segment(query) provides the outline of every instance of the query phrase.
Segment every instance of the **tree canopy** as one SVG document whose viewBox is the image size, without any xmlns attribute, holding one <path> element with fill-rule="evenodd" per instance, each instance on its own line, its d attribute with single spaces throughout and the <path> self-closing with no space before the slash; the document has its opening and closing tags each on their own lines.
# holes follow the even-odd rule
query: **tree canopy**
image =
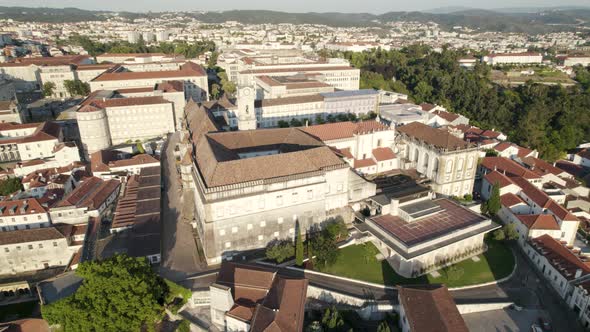
<svg viewBox="0 0 590 332">
<path fill-rule="evenodd" d="M 511 140 L 520 145 L 538 150 L 543 158 L 551 161 L 561 157 L 565 151 L 590 140 L 590 70 L 579 66 L 575 68 L 578 85 L 570 87 L 565 87 L 558 85 L 550 86 L 528 82 L 517 87 L 507 87 L 494 83 L 490 76 L 491 69 L 488 65 L 479 63 L 471 70 L 461 68 L 458 63 L 458 59 L 465 55 L 464 51 L 443 48 L 442 52 L 436 52 L 424 45 L 413 45 L 402 49 L 386 51 L 381 49 L 362 52 L 328 52 L 327 56 L 337 56 L 347 58 L 353 66 L 361 69 L 360 87 L 365 88 L 386 89 L 408 94 L 417 103 L 426 102 L 439 104 L 452 111 L 470 118 L 472 123 L 487 129 L 498 129 L 508 134 Z"/>
<path fill-rule="evenodd" d="M 42 307 L 42 317 L 51 324 L 59 324 L 64 331 L 138 331 L 144 328 L 149 329 L 164 316 L 164 307 L 174 296 L 170 286 L 163 279 L 156 275 L 145 258 L 135 258 L 124 255 L 117 255 L 102 261 L 93 261 L 83 262 L 75 272 L 84 279 L 82 285 L 73 295 Z"/>
</svg>

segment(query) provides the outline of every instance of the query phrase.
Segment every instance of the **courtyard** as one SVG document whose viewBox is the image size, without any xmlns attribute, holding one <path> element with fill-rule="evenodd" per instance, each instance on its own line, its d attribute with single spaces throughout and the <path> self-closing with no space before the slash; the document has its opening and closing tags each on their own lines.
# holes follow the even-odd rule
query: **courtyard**
<svg viewBox="0 0 590 332">
<path fill-rule="evenodd" d="M 322 269 L 321 272 L 383 285 L 413 284 L 426 283 L 442 283 L 451 288 L 475 285 L 493 281 L 509 276 L 515 266 L 515 258 L 510 248 L 503 242 L 490 240 L 486 242 L 489 248 L 486 252 L 445 268 L 437 270 L 438 276 L 434 277 L 431 273 L 415 278 L 404 278 L 396 273 L 386 260 L 379 260 L 377 257 L 379 253 L 378 249 L 370 242 L 350 246 L 340 249 L 340 253 L 335 263 Z"/>
</svg>

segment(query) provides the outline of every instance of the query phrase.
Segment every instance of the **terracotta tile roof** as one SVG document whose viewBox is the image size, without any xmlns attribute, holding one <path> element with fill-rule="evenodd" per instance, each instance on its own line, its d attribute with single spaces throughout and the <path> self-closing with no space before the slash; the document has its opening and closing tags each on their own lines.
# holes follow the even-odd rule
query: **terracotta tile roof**
<svg viewBox="0 0 590 332">
<path fill-rule="evenodd" d="M 0 67 L 28 66 L 30 65 L 45 66 L 59 66 L 74 65 L 78 65 L 92 57 L 85 55 L 63 55 L 65 56 L 53 57 L 40 57 L 18 58 L 13 62 L 0 63 Z"/>
<path fill-rule="evenodd" d="M 356 169 L 357 168 L 362 168 L 366 167 L 375 166 L 376 164 L 376 163 L 373 159 L 369 158 L 365 159 L 355 159 L 354 162 L 354 166 L 352 166 Z"/>
<path fill-rule="evenodd" d="M 134 72 L 106 72 L 93 79 L 94 82 L 105 81 L 135 80 L 144 79 L 161 79 L 183 77 L 201 77 L 207 75 L 204 69 L 200 66 L 191 62 L 185 62 L 178 70 L 160 71 Z"/>
<path fill-rule="evenodd" d="M 421 105 L 420 103 L 420 107 L 423 108 L 421 109 L 428 112 L 429 111 L 435 108 L 436 106 L 436 105 L 428 103 L 422 103 Z"/>
<path fill-rule="evenodd" d="M 438 110 L 431 113 L 440 117 L 449 122 L 453 122 L 454 121 L 460 117 L 458 114 L 453 113 L 439 110 Z"/>
<path fill-rule="evenodd" d="M 524 164 L 527 165 L 530 170 L 542 176 L 542 175 L 550 173 L 554 175 L 559 175 L 565 172 L 564 171 L 541 159 L 533 157 L 525 157 L 521 159 Z"/>
<path fill-rule="evenodd" d="M 508 208 L 510 208 L 514 206 L 519 204 L 523 204 L 527 205 L 520 197 L 512 193 L 506 193 L 500 197 L 502 205 Z"/>
<path fill-rule="evenodd" d="M 583 176 L 588 170 L 583 167 L 583 166 L 575 164 L 569 161 L 564 160 L 560 160 L 556 162 L 556 167 L 557 167 L 566 172 L 574 176 L 579 177 Z"/>
<path fill-rule="evenodd" d="M 303 131 L 315 137 L 320 140 L 325 141 L 354 137 L 355 136 L 380 131 L 390 130 L 388 127 L 376 121 L 365 121 L 361 122 L 344 122 L 330 123 L 300 128 Z"/>
<path fill-rule="evenodd" d="M 502 157 L 486 157 L 482 159 L 480 166 L 484 167 L 489 170 L 495 170 L 499 172 L 505 173 L 506 176 L 513 177 L 521 177 L 527 179 L 540 179 L 539 175 L 523 167 L 517 163 L 512 160 Z"/>
<path fill-rule="evenodd" d="M 8 201 L 0 201 L 0 216 L 5 217 L 42 213 L 46 213 L 45 209 L 34 197 L 29 199 L 25 199 Z"/>
<path fill-rule="evenodd" d="M 50 332 L 49 324 L 45 320 L 37 318 L 28 318 L 24 319 L 18 320 L 2 323 L 0 323 L 0 330 L 7 332 Z M 2 329 L 6 327 L 6 330 Z"/>
<path fill-rule="evenodd" d="M 162 91 L 166 93 L 171 92 L 183 92 L 184 90 L 184 82 L 176 80 L 171 80 L 173 81 L 167 81 L 157 84 L 155 90 L 157 90 Z"/>
<path fill-rule="evenodd" d="M 509 178 L 501 173 L 497 171 L 493 171 L 483 176 L 485 180 L 492 185 L 498 184 L 501 188 L 503 188 L 512 184 L 514 184 L 514 182 Z"/>
<path fill-rule="evenodd" d="M 550 210 L 556 217 L 563 221 L 580 221 L 566 209 L 557 203 L 553 200 L 545 193 L 543 191 L 524 179 L 516 177 L 512 179 L 522 190 L 526 196 L 527 196 L 533 201 L 540 207 L 544 209 Z"/>
<path fill-rule="evenodd" d="M 275 271 L 254 266 L 249 266 L 225 262 L 222 265 L 215 284 L 231 288 L 235 304 L 227 314 L 246 322 L 250 323 L 250 331 L 254 332 L 271 331 L 290 331 L 297 332 L 303 330 L 304 307 L 305 306 L 308 283 L 306 279 L 290 279 L 277 276 Z"/>
<path fill-rule="evenodd" d="M 558 223 L 554 216 L 550 214 L 540 214 L 538 215 L 516 215 L 519 220 L 528 228 L 531 229 L 554 230 L 559 230 L 561 229 Z"/>
<path fill-rule="evenodd" d="M 533 246 L 533 248 L 546 258 L 551 265 L 555 268 L 568 280 L 572 280 L 575 278 L 575 274 L 578 269 L 582 271 L 582 275 L 587 275 L 590 271 L 589 262 L 575 253 L 570 249 L 550 236 L 545 234 L 530 241 Z"/>
<path fill-rule="evenodd" d="M 413 122 L 399 127 L 398 126 L 397 131 L 409 137 L 412 137 L 416 139 L 439 148 L 451 150 L 465 149 L 473 147 L 473 145 L 458 138 L 447 131 L 434 128 L 418 122 Z"/>
<path fill-rule="evenodd" d="M 143 93 L 155 91 L 153 87 L 140 87 L 138 88 L 129 88 L 117 89 L 116 91 L 121 94 Z M 99 91 L 101 90 L 96 90 Z"/>
<path fill-rule="evenodd" d="M 99 208 L 111 194 L 119 188 L 120 184 L 119 180 L 112 180 L 104 181 L 95 177 L 91 177 L 85 181 L 70 193 L 61 201 L 55 207 L 78 207 L 76 208 L 86 207 L 90 210 L 94 210 Z"/>
<path fill-rule="evenodd" d="M 396 155 L 391 148 L 381 147 L 372 150 L 373 157 L 378 161 L 382 161 L 395 159 Z"/>
<path fill-rule="evenodd" d="M 0 232 L 0 245 L 6 245 L 32 242 L 53 240 L 62 239 L 66 237 L 58 228 L 51 226 L 52 227 L 37 228 L 4 232 Z"/>
<path fill-rule="evenodd" d="M 399 294 L 400 302 L 403 307 L 411 332 L 467 332 L 469 331 L 448 289 L 443 285 L 420 285 L 418 286 L 404 286 L 399 288 Z"/>
<path fill-rule="evenodd" d="M 95 70 L 107 70 L 112 68 L 116 65 L 112 64 L 82 64 L 76 66 L 76 70 L 80 71 Z"/>
</svg>

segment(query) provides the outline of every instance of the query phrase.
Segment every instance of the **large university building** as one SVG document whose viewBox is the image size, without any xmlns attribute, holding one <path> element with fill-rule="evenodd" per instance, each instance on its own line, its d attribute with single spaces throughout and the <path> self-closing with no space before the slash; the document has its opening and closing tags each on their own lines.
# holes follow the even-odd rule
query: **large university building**
<svg viewBox="0 0 590 332">
<path fill-rule="evenodd" d="M 317 226 L 329 217 L 348 213 L 347 204 L 374 195 L 375 187 L 350 170 L 348 165 L 318 139 L 296 128 L 249 130 L 234 132 L 219 132 L 210 114 L 190 100 L 186 108 L 188 131 L 185 149 L 186 153 L 182 161 L 182 177 L 185 185 L 194 189 L 197 215 L 196 227 L 203 242 L 204 252 L 208 263 L 215 264 L 245 250 L 264 248 L 270 240 L 294 237 L 297 223 L 304 230 Z"/>
<path fill-rule="evenodd" d="M 81 139 L 83 143 L 85 152 L 89 154 L 119 144 L 129 141 L 142 140 L 153 138 L 175 132 L 173 103 L 160 96 L 145 97 L 119 98 L 94 100 L 79 109 L 76 113 Z"/>
</svg>

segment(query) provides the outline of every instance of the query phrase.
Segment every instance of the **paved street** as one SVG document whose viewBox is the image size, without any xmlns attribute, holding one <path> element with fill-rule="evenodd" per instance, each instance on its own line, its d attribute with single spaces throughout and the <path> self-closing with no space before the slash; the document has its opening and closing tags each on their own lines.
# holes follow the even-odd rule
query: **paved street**
<svg viewBox="0 0 590 332">
<path fill-rule="evenodd" d="M 179 133 L 177 132 L 171 135 L 164 149 L 162 149 L 162 157 L 161 162 L 163 170 L 163 181 L 164 189 L 162 203 L 163 224 L 162 255 L 162 264 L 159 270 L 163 276 L 175 281 L 184 279 L 186 276 L 201 272 L 201 264 L 198 256 L 196 243 L 193 237 L 192 226 L 188 223 L 183 221 L 183 196 L 176 169 L 174 153 L 174 149 L 179 139 Z M 185 195 L 188 200 L 190 195 Z"/>
<path fill-rule="evenodd" d="M 526 309 L 520 312 L 509 309 L 498 310 L 462 315 L 468 327 L 471 332 L 507 332 L 530 331 L 532 324 L 538 324 L 538 319 L 540 316 L 547 317 L 548 315 L 541 310 L 533 309 Z"/>
</svg>

